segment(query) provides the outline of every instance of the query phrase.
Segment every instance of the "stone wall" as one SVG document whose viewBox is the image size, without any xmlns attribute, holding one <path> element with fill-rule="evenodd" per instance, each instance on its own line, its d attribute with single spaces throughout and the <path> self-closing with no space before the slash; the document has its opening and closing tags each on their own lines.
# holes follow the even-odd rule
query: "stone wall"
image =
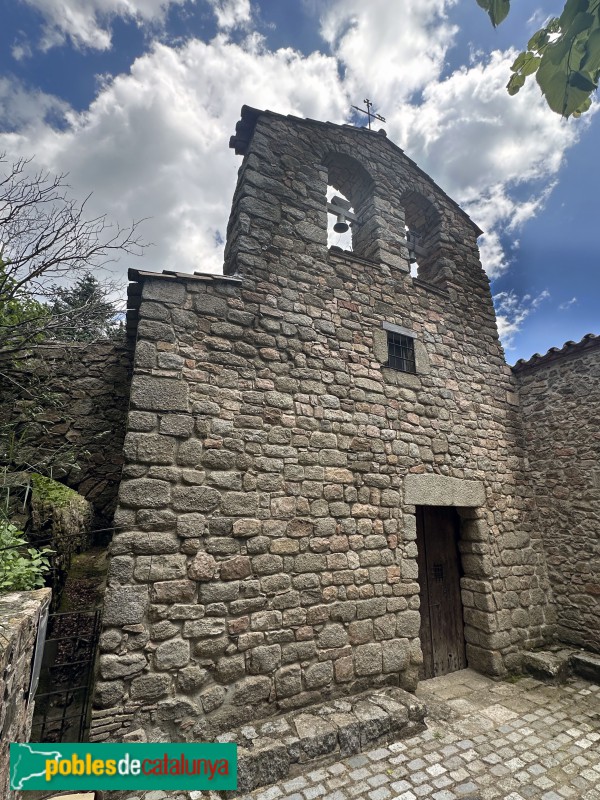
<svg viewBox="0 0 600 800">
<path fill-rule="evenodd" d="M 549 587 L 540 541 L 529 519 L 532 498 L 522 457 L 514 380 L 499 344 L 488 282 L 478 260 L 477 229 L 464 213 L 392 143 L 376 132 L 246 111 L 233 144 L 244 154 L 229 227 L 224 276 L 132 273 L 142 290 L 124 469 L 110 562 L 92 738 L 203 738 L 241 722 L 382 684 L 414 689 L 421 660 L 415 503 L 457 505 L 461 518 L 462 586 L 468 661 L 473 667 L 496 675 L 518 666 L 520 649 L 542 643 L 550 628 Z M 352 253 L 327 249 L 326 188 L 329 182 L 352 201 L 359 220 Z M 388 369 L 385 322 L 414 332 L 417 375 Z M 410 276 L 405 234 L 405 210 L 416 230 L 424 219 L 430 224 L 419 280 Z M 406 495 L 405 477 L 416 479 Z"/>
<path fill-rule="evenodd" d="M 32 665 L 39 623 L 49 607 L 51 594 L 49 588 L 28 592 L 15 592 L 0 597 L 0 797 L 10 800 L 16 800 L 15 793 L 9 791 L 9 746 L 11 742 L 28 742 L 30 734 L 34 703 L 29 696 Z"/>
<path fill-rule="evenodd" d="M 81 493 L 95 507 L 98 525 L 111 525 L 123 461 L 122 448 L 129 395 L 131 351 L 127 345 L 108 342 L 75 343 L 47 345 L 22 358 L 2 381 L 6 397 L 0 409 L 0 430 L 3 448 L 2 460 L 12 470 L 26 469 L 49 474 Z"/>
<path fill-rule="evenodd" d="M 517 364 L 513 369 L 517 377 L 529 467 L 535 495 L 538 525 L 547 555 L 548 569 L 556 603 L 557 633 L 561 640 L 600 652 L 600 338 L 589 335 L 578 344 L 569 343 L 562 348 Z"/>
</svg>

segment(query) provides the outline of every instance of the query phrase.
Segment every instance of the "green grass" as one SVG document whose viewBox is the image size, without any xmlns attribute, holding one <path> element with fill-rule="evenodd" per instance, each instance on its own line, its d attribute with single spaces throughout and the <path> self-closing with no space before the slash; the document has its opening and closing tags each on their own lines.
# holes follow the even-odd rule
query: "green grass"
<svg viewBox="0 0 600 800">
<path fill-rule="evenodd" d="M 525 678 L 525 675 L 521 673 L 514 673 L 506 676 L 503 680 L 508 683 L 515 684 Z"/>
</svg>

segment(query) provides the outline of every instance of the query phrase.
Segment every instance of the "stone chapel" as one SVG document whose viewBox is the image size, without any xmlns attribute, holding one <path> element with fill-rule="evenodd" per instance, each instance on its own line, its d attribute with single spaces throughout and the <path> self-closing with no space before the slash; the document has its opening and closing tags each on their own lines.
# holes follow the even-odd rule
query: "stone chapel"
<svg viewBox="0 0 600 800">
<path fill-rule="evenodd" d="M 509 368 L 499 342 L 489 283 L 478 258 L 478 227 L 385 133 L 244 108 L 230 145 L 242 159 L 227 234 L 224 274 L 130 271 L 130 327 L 135 347 L 123 469 L 109 563 L 91 739 L 207 740 L 237 725 L 381 686 L 415 690 L 418 680 L 469 666 L 494 677 L 519 670 L 523 653 L 556 638 L 600 651 L 598 536 L 600 513 L 600 339 L 593 336 Z M 346 198 L 352 210 L 352 251 L 328 247 L 328 186 Z"/>
</svg>

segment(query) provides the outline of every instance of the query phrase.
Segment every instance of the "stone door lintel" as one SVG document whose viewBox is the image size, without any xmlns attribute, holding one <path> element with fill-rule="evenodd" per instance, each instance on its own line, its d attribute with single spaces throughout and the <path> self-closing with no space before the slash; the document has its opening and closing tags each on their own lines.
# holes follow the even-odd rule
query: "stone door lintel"
<svg viewBox="0 0 600 800">
<path fill-rule="evenodd" d="M 406 476 L 404 483 L 405 496 L 404 500 L 407 505 L 467 507 L 479 507 L 485 505 L 485 492 L 483 483 L 479 481 L 462 479 L 433 474 L 411 474 Z"/>
</svg>

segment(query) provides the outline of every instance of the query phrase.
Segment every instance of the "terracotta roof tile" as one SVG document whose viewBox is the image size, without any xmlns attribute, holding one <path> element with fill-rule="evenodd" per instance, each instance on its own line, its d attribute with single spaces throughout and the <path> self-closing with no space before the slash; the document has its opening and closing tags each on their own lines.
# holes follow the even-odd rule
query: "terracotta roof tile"
<svg viewBox="0 0 600 800">
<path fill-rule="evenodd" d="M 583 352 L 600 346 L 600 336 L 590 333 L 584 336 L 578 343 L 571 340 L 567 341 L 561 348 L 555 347 L 550 348 L 544 355 L 536 353 L 528 359 L 519 359 L 511 369 L 516 372 L 541 366 L 570 355 L 578 355 Z"/>
</svg>

